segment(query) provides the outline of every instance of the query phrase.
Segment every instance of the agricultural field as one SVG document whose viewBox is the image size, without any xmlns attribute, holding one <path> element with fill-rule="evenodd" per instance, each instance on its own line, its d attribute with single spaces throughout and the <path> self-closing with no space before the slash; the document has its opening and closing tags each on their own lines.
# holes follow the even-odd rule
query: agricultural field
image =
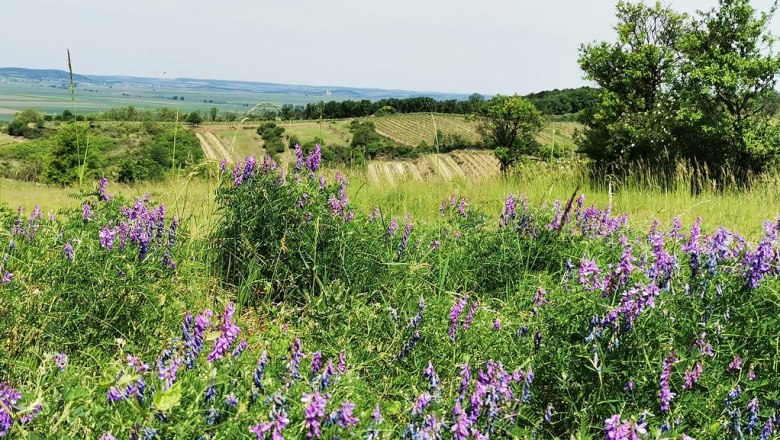
<svg viewBox="0 0 780 440">
<path fill-rule="evenodd" d="M 468 119 L 462 115 L 442 114 L 414 113 L 373 117 L 369 118 L 375 125 L 378 133 L 402 144 L 415 147 L 424 142 L 429 145 L 435 146 L 437 129 L 441 131 L 443 135 L 457 135 L 477 146 L 481 141 L 481 137 L 477 131 L 476 122 Z M 579 123 L 571 122 L 548 121 L 543 129 L 536 137 L 537 141 L 548 149 L 557 149 L 561 151 L 572 152 L 574 148 L 573 137 L 575 130 L 581 127 Z"/>
</svg>

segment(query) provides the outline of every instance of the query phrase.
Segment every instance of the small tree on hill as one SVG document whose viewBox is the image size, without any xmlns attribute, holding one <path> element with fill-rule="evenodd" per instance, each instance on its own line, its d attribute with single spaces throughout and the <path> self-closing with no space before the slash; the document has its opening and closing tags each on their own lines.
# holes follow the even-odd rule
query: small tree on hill
<svg viewBox="0 0 780 440">
<path fill-rule="evenodd" d="M 536 107 L 529 101 L 517 95 L 511 96 L 496 95 L 481 106 L 478 124 L 478 131 L 483 137 L 486 145 L 493 148 L 500 163 L 501 171 L 506 172 L 509 166 L 523 153 L 527 153 L 534 144 L 533 135 L 542 129 L 544 124 L 542 116 Z"/>
<path fill-rule="evenodd" d="M 203 120 L 199 112 L 195 111 L 189 113 L 186 120 L 189 124 L 193 126 L 197 126 L 201 124 Z"/>
</svg>

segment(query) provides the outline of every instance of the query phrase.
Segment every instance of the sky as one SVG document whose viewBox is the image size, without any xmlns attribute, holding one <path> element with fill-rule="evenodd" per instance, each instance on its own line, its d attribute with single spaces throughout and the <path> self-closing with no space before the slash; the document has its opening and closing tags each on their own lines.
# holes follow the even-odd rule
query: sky
<svg viewBox="0 0 780 440">
<path fill-rule="evenodd" d="M 579 45 L 595 41 L 614 41 L 615 0 L 215 0 L 26 0 L 3 2 L 0 35 L 0 67 L 53 68 L 67 70 L 66 49 L 70 49 L 75 73 L 170 78 L 178 77 L 239 80 L 293 84 L 362 87 L 424 91 L 495 94 L 524 94 L 537 91 L 587 85 L 577 64 Z M 717 0 L 665 0 L 673 9 L 690 13 L 715 6 Z M 752 0 L 757 9 L 768 10 L 772 0 Z M 780 16 L 771 25 L 774 35 L 780 35 Z"/>
</svg>

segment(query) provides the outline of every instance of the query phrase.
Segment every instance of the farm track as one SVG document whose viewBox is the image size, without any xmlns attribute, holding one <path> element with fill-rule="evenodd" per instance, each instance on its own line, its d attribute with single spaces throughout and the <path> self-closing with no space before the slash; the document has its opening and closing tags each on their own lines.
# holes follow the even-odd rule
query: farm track
<svg viewBox="0 0 780 440">
<path fill-rule="evenodd" d="M 195 134 L 199 141 L 202 149 L 207 160 L 215 160 L 213 161 L 219 160 L 217 155 L 212 148 L 210 144 L 201 133 L 197 132 Z"/>
<path fill-rule="evenodd" d="M 210 131 L 196 131 L 195 134 L 199 140 L 205 156 L 208 160 L 220 161 L 224 159 L 226 162 L 231 163 L 235 162 L 235 158 L 230 154 L 219 138 Z"/>
</svg>

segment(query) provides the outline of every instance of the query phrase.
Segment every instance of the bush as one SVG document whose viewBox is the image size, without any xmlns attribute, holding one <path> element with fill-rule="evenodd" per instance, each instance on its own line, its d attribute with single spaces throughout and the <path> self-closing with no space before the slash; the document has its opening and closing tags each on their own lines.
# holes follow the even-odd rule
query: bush
<svg viewBox="0 0 780 440">
<path fill-rule="evenodd" d="M 5 371 L 14 358 L 49 351 L 66 351 L 73 354 L 109 350 L 115 338 L 124 338 L 139 348 L 155 338 L 153 331 L 171 315 L 180 313 L 171 283 L 171 276 L 175 274 L 177 241 L 182 242 L 181 234 L 177 231 L 178 221 L 166 218 L 163 207 L 147 200 L 128 200 L 108 195 L 103 184 L 101 192 L 84 196 L 82 208 L 66 211 L 58 221 L 52 216 L 46 217 L 37 207 L 27 216 L 22 214 L 0 216 L 4 228 L 11 232 L 10 241 L 2 251 L 7 255 L 3 270 L 14 274 L 12 281 L 1 287 L 0 304 L 4 317 L 0 322 L 0 340 L 6 348 L 0 358 L 0 369 Z"/>
</svg>

